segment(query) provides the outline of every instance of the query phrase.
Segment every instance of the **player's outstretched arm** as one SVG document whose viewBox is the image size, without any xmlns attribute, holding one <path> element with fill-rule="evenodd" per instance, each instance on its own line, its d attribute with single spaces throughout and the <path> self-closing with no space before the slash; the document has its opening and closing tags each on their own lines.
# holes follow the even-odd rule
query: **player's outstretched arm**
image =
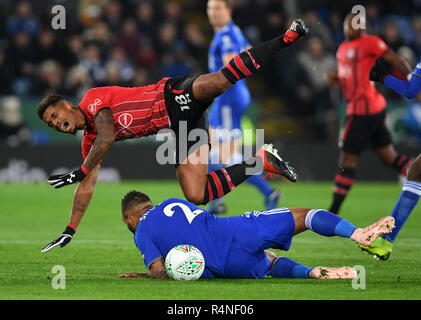
<svg viewBox="0 0 421 320">
<path fill-rule="evenodd" d="M 149 267 L 148 273 L 130 273 L 120 274 L 119 277 L 122 278 L 144 278 L 163 279 L 168 278 L 168 276 L 165 269 L 164 261 L 165 260 L 161 257 L 152 262 Z"/>
<path fill-rule="evenodd" d="M 379 82 L 383 83 L 388 88 L 403 96 L 407 97 L 409 99 L 415 98 L 421 89 L 421 62 L 416 66 L 409 81 L 400 80 L 388 74 L 386 70 L 383 67 L 380 62 L 376 62 L 376 65 L 371 68 L 370 73 L 370 80 Z"/>
<path fill-rule="evenodd" d="M 86 179 L 81 182 L 76 189 L 74 197 L 72 209 L 69 223 L 66 227 L 65 230 L 59 237 L 48 244 L 40 252 L 46 252 L 58 246 L 63 247 L 67 245 L 71 241 L 82 218 L 86 211 L 92 197 L 100 168 L 99 164 L 95 169 L 90 172 Z"/>
</svg>

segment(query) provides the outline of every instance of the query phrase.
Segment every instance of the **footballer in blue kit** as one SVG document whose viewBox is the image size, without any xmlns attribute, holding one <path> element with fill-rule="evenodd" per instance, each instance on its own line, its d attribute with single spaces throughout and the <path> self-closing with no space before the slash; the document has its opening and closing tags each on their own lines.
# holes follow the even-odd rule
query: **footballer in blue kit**
<svg viewBox="0 0 421 320">
<path fill-rule="evenodd" d="M 250 93 L 247 87 L 245 79 L 240 80 L 223 94 L 214 99 L 209 115 L 209 120 L 212 148 L 210 152 L 209 171 L 221 169 L 226 165 L 231 165 L 243 161 L 244 159 L 239 149 L 242 136 L 242 128 L 241 124 L 243 116 L 251 101 Z M 208 54 L 208 68 L 210 73 L 217 72 L 227 65 L 232 58 L 239 53 L 245 51 L 251 47 L 248 41 L 240 29 L 232 20 L 232 8 L 229 1 L 223 0 L 209 0 L 207 4 L 207 12 L 209 21 L 215 32 L 214 37 L 211 43 Z M 255 175 L 248 178 L 247 182 L 251 184 L 259 190 L 265 199 L 265 205 L 267 209 L 275 208 L 281 196 L 279 192 L 275 190 L 263 179 L 261 175 Z M 211 201 L 208 208 L 209 212 L 216 214 L 225 212 L 226 208 L 222 198 Z M 228 147 L 223 146 L 225 143 Z"/>
<path fill-rule="evenodd" d="M 291 247 L 292 236 L 309 229 L 323 236 L 340 236 L 349 238 L 360 244 L 369 245 L 378 237 L 392 231 L 394 224 L 394 217 L 386 217 L 364 229 L 356 227 L 346 220 L 330 212 L 322 210 L 280 208 L 262 211 L 247 212 L 242 215 L 230 217 L 218 217 L 188 201 L 174 198 L 166 200 L 155 206 L 146 194 L 133 190 L 125 195 L 122 201 L 122 217 L 129 230 L 134 233 L 134 242 L 141 253 L 149 273 L 132 273 L 120 274 L 121 278 L 138 277 L 167 278 L 164 260 L 169 251 L 174 247 L 181 244 L 192 245 L 201 251 L 205 260 L 205 270 L 200 278 L 262 278 L 269 275 L 281 278 L 356 278 L 356 271 L 349 267 L 332 268 L 320 267 L 310 268 L 285 257 L 277 257 L 269 248 L 287 251 Z"/>
</svg>

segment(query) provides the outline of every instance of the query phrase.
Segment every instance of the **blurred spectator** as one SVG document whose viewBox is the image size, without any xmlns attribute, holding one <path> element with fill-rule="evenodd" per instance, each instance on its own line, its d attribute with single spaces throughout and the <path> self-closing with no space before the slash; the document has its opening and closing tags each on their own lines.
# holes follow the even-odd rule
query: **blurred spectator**
<svg viewBox="0 0 421 320">
<path fill-rule="evenodd" d="M 171 1 L 167 2 L 165 2 L 165 23 L 171 23 L 172 25 L 175 29 L 176 35 L 179 39 L 183 37 L 184 25 L 184 20 L 181 15 L 181 11 L 180 6 L 177 2 Z"/>
<path fill-rule="evenodd" d="M 56 41 L 56 36 L 54 32 L 50 29 L 44 29 L 39 33 L 38 38 L 36 49 L 32 54 L 36 54 L 37 58 L 36 59 L 38 63 L 44 60 L 51 59 L 57 59 L 62 61 L 61 56 L 61 51 L 59 46 Z"/>
<path fill-rule="evenodd" d="M 7 56 L 4 48 L 0 48 L 0 95 L 6 94 L 10 94 L 11 92 L 11 80 L 13 76 L 14 73 L 13 66 L 8 60 L 7 62 Z"/>
<path fill-rule="evenodd" d="M 110 30 L 113 34 L 117 33 L 121 27 L 123 18 L 122 15 L 122 10 L 120 2 L 115 0 L 111 0 L 113 1 L 110 1 L 105 5 L 104 16 L 103 20 L 108 26 Z"/>
<path fill-rule="evenodd" d="M 115 41 L 115 45 L 123 48 L 130 59 L 136 59 L 138 53 L 140 49 L 140 36 L 137 30 L 137 25 L 134 19 L 129 18 L 124 20 L 121 32 L 117 36 Z"/>
<path fill-rule="evenodd" d="M 64 88 L 64 93 L 67 95 L 72 96 L 78 99 L 78 100 L 82 98 L 85 93 L 94 86 L 94 82 L 86 69 L 81 65 L 76 65 L 69 70 L 65 79 Z"/>
<path fill-rule="evenodd" d="M 308 40 L 307 45 L 308 50 L 302 50 L 298 56 L 298 62 L 305 74 L 304 76 L 308 79 L 307 84 L 308 88 L 301 87 L 299 94 L 304 96 L 309 103 L 310 103 L 311 109 L 310 113 L 315 115 L 314 120 L 314 124 L 318 127 L 317 130 L 321 137 L 326 138 L 326 137 L 333 138 L 335 133 L 327 124 L 327 112 L 332 109 L 330 102 L 329 88 L 327 86 L 325 80 L 325 74 L 336 68 L 336 60 L 334 55 L 325 51 L 322 40 L 316 37 L 313 37 Z"/>
<path fill-rule="evenodd" d="M 83 40 L 81 35 L 76 34 L 70 36 L 67 42 L 67 46 L 63 52 L 63 58 L 64 64 L 66 67 L 70 67 L 74 66 L 78 64 L 82 57 L 84 46 Z"/>
<path fill-rule="evenodd" d="M 23 121 L 23 116 L 21 112 L 20 100 L 15 96 L 6 96 L 1 100 L 0 107 L 0 141 L 6 142 L 8 146 L 12 147 L 16 147 L 22 143 L 28 142 L 29 138 L 29 131 L 25 127 Z"/>
<path fill-rule="evenodd" d="M 416 100 L 412 102 L 407 110 L 404 119 L 404 125 L 405 129 L 409 135 L 411 145 L 412 144 L 417 145 L 421 145 L 421 92 L 417 96 Z"/>
<path fill-rule="evenodd" d="M 96 24 L 91 28 L 87 28 L 85 32 L 83 33 L 82 38 L 86 44 L 94 44 L 98 48 L 101 59 L 105 59 L 105 58 L 109 51 L 112 45 L 112 37 L 108 25 L 102 22 Z"/>
<path fill-rule="evenodd" d="M 27 1 L 23 1 L 18 3 L 15 14 L 14 14 L 7 19 L 7 31 L 10 36 L 14 36 L 16 33 L 23 32 L 27 34 L 31 37 L 35 37 L 38 31 L 39 27 L 39 22 L 37 17 L 32 13 L 32 9 L 31 4 Z"/>
<path fill-rule="evenodd" d="M 138 53 L 137 58 L 138 62 L 142 67 L 146 68 L 150 68 L 155 65 L 158 61 L 158 55 L 153 46 L 151 41 L 143 41 L 142 44 L 141 49 Z"/>
<path fill-rule="evenodd" d="M 154 20 L 154 9 L 152 5 L 149 1 L 143 1 L 137 6 L 136 18 L 138 26 L 138 29 L 142 37 L 142 45 L 143 43 L 143 38 L 146 41 L 153 42 L 155 37 L 155 28 L 156 24 Z"/>
<path fill-rule="evenodd" d="M 134 78 L 132 84 L 132 86 L 136 87 L 140 86 L 144 86 L 149 84 L 149 77 L 147 71 L 144 69 L 140 68 L 135 71 L 135 73 Z"/>
<path fill-rule="evenodd" d="M 374 3 L 370 3 L 365 6 L 366 12 L 366 28 L 368 33 L 371 34 L 379 34 L 381 30 L 382 24 L 381 20 L 379 16 L 379 12 L 378 5 Z"/>
<path fill-rule="evenodd" d="M 123 82 L 127 83 L 131 81 L 133 79 L 134 75 L 134 69 L 131 64 L 129 60 L 127 58 L 125 51 L 120 47 L 115 46 L 117 47 L 113 47 L 111 51 L 110 56 L 106 63 L 112 65 L 110 64 L 117 66 L 118 70 L 119 76 L 118 78 Z"/>
<path fill-rule="evenodd" d="M 31 92 L 36 95 L 42 95 L 44 96 L 53 93 L 58 93 L 63 90 L 62 83 L 62 70 L 60 66 L 56 61 L 52 60 L 45 60 L 40 64 L 38 69 L 37 76 L 33 84 Z"/>
<path fill-rule="evenodd" d="M 421 14 L 419 15 L 414 17 L 412 25 L 413 33 L 413 48 L 415 51 L 415 55 L 420 58 L 421 54 Z"/>
<path fill-rule="evenodd" d="M 403 44 L 403 43 L 399 34 L 399 30 L 394 22 L 390 21 L 385 24 L 382 29 L 382 37 L 385 42 L 389 47 L 395 51 L 397 51 Z"/>
<path fill-rule="evenodd" d="M 129 84 L 123 82 L 120 71 L 118 63 L 113 61 L 110 61 L 105 64 L 105 80 L 104 85 L 107 86 L 115 86 L 119 85 L 126 86 Z"/>
<path fill-rule="evenodd" d="M 199 26 L 193 23 L 190 23 L 185 26 L 184 37 L 186 41 L 186 49 L 189 55 L 196 58 L 198 62 L 200 69 L 202 73 L 207 72 L 207 60 L 208 46 L 202 33 Z"/>
<path fill-rule="evenodd" d="M 329 26 L 331 30 L 332 38 L 333 41 L 336 49 L 339 45 L 344 39 L 343 24 L 343 19 L 341 15 L 337 12 L 332 12 L 332 13 L 329 17 Z"/>
<path fill-rule="evenodd" d="M 104 82 L 105 78 L 105 74 L 104 65 L 103 61 L 101 59 L 99 50 L 97 46 L 93 44 L 89 44 L 84 50 L 80 61 L 80 65 L 85 68 L 91 77 L 94 81 L 95 85 L 100 85 Z"/>
<path fill-rule="evenodd" d="M 332 36 L 328 26 L 321 20 L 316 10 L 311 8 L 310 10 L 306 11 L 304 15 L 304 20 L 308 26 L 310 30 L 309 36 L 315 36 L 321 39 L 323 43 L 323 47 L 329 50 L 334 50 L 335 48 L 332 38 Z"/>
<path fill-rule="evenodd" d="M 164 23 L 164 24 L 160 26 L 158 35 L 159 43 L 158 52 L 159 52 L 161 56 L 168 54 L 169 54 L 173 51 L 175 42 L 180 42 L 184 41 L 180 39 L 177 40 L 176 30 L 174 26 L 170 23 Z"/>
<path fill-rule="evenodd" d="M 35 62 L 34 47 L 28 34 L 24 32 L 19 32 L 14 35 L 13 42 L 8 49 L 7 54 L 10 62 L 13 66 L 14 70 L 14 75 L 12 79 L 12 89 L 15 94 L 20 95 L 25 95 L 29 93 L 32 85 L 32 78 L 34 74 L 35 68 Z"/>
</svg>

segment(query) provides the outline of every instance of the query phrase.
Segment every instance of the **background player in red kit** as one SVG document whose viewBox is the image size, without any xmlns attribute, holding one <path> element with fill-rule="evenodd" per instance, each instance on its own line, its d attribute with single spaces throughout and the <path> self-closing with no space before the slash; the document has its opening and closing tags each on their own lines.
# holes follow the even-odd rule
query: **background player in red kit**
<svg viewBox="0 0 421 320">
<path fill-rule="evenodd" d="M 328 211 L 338 213 L 341 205 L 355 181 L 355 170 L 359 156 L 369 143 L 376 153 L 385 164 L 392 167 L 404 176 L 411 161 L 407 156 L 397 154 L 393 146 L 390 134 L 385 124 L 386 108 L 385 98 L 379 93 L 369 79 L 370 68 L 375 64 L 377 59 L 381 58 L 395 66 L 405 75 L 411 72 L 411 68 L 387 46 L 382 39 L 376 36 L 365 34 L 362 28 L 357 27 L 359 17 L 355 14 L 349 14 L 344 21 L 344 32 L 346 39 L 339 47 L 337 51 L 337 57 L 338 69 L 327 75 L 327 84 L 332 85 L 339 82 L 347 105 L 345 124 L 341 131 L 339 145 L 341 149 L 339 163 L 339 170 L 335 178 L 332 203 Z"/>
<path fill-rule="evenodd" d="M 206 110 L 215 98 L 223 93 L 238 81 L 255 73 L 280 50 L 290 45 L 309 32 L 303 21 L 299 19 L 294 21 L 290 28 L 280 36 L 251 48 L 238 54 L 223 68 L 219 72 L 197 76 L 186 76 L 171 78 L 164 78 L 157 83 L 149 86 L 133 88 L 111 87 L 93 88 L 86 93 L 78 107 L 74 107 L 60 95 L 53 94 L 44 98 L 38 106 L 38 116 L 51 127 L 58 131 L 73 134 L 78 130 L 85 130 L 82 144 L 83 164 L 77 169 L 61 175 L 51 176 L 47 181 L 56 188 L 80 182 L 75 192 L 70 221 L 62 235 L 41 250 L 45 252 L 59 245 L 62 247 L 70 241 L 86 210 L 93 194 L 101 162 L 113 143 L 120 140 L 141 137 L 156 133 L 161 129 L 170 128 L 177 134 L 180 121 L 186 121 L 188 133 L 194 129 L 208 130 L 208 122 Z M 186 199 L 195 204 L 205 204 L 228 193 L 250 176 L 247 169 L 256 167 L 256 163 L 247 161 L 208 173 L 208 161 L 199 163 L 197 159 L 209 154 L 209 141 L 198 146 L 195 141 L 180 141 L 176 136 L 176 174 Z M 297 175 L 273 149 L 264 147 L 255 155 L 263 159 L 263 170 L 283 175 L 295 183 Z M 186 143 L 189 154 L 179 157 L 179 143 Z"/>
</svg>

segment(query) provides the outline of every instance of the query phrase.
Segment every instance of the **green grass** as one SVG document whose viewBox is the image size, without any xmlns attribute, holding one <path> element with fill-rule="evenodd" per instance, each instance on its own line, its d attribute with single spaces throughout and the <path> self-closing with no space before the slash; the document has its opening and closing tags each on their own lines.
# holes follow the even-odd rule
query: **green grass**
<svg viewBox="0 0 421 320">
<path fill-rule="evenodd" d="M 39 253 L 42 247 L 61 233 L 68 221 L 74 188 L 70 187 L 55 190 L 44 184 L 0 184 L 0 299 L 200 299 L 236 300 L 261 299 L 417 299 L 421 299 L 421 277 L 419 272 L 421 263 L 421 209 L 416 207 L 399 236 L 390 259 L 384 262 L 375 260 L 358 249 L 352 241 L 342 238 L 326 238 L 308 231 L 295 237 L 290 252 L 275 251 L 310 267 L 319 265 L 336 267 L 346 265 L 352 266 L 363 265 L 366 271 L 366 289 L 353 290 L 351 280 L 279 279 L 266 278 L 257 280 L 199 280 L 191 283 L 168 280 L 136 279 L 119 279 L 118 274 L 128 272 L 146 272 L 142 258 L 120 217 L 120 200 L 127 191 L 137 189 L 147 193 L 157 203 L 168 197 L 183 197 L 176 181 L 157 182 L 141 181 L 127 181 L 120 184 L 98 184 L 92 202 L 72 242 L 66 248 L 57 248 L 45 254 Z M 390 213 L 402 189 L 398 184 L 360 183 L 355 185 L 343 207 L 341 215 L 357 226 L 365 226 Z M 285 196 L 280 206 L 291 207 L 328 208 L 331 197 L 332 182 L 322 183 L 273 183 Z M 250 186 L 245 184 L 226 197 L 230 215 L 240 214 L 246 211 L 263 209 L 262 197 Z M 56 290 L 52 288 L 52 268 L 55 264 L 66 267 L 66 290 Z"/>
</svg>

